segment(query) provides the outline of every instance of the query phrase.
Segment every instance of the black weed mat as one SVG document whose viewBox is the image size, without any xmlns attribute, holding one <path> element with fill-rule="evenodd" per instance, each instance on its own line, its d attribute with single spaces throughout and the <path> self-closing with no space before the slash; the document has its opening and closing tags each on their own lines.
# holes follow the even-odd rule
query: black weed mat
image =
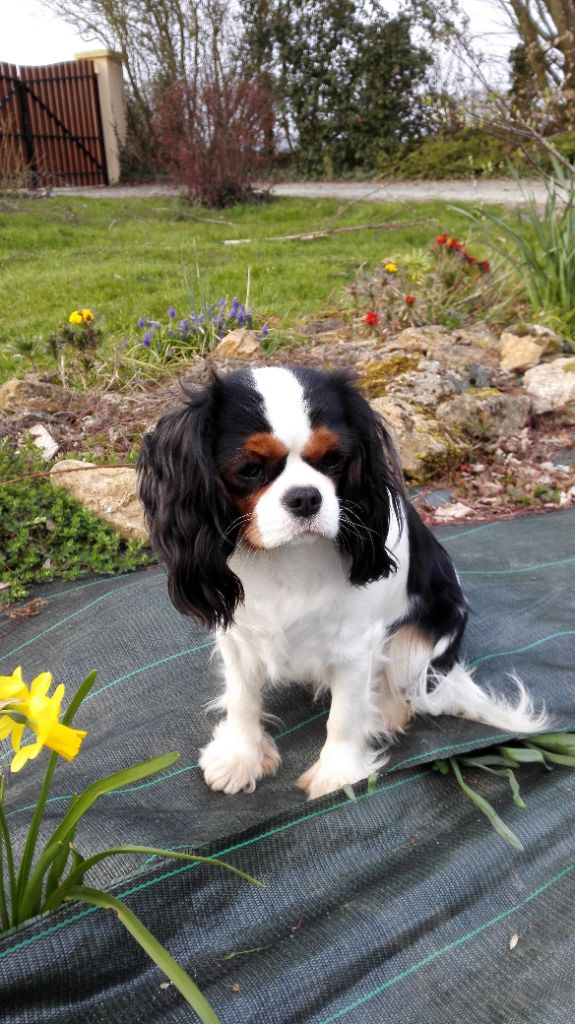
<svg viewBox="0 0 575 1024">
<path fill-rule="evenodd" d="M 47 669 L 71 691 L 93 667 L 99 677 L 76 722 L 89 733 L 77 761 L 59 765 L 46 815 L 49 826 L 59 820 L 69 798 L 94 779 L 168 750 L 181 750 L 181 761 L 162 775 L 100 798 L 83 823 L 75 842 L 85 855 L 125 841 L 217 855 L 266 882 L 262 891 L 216 869 L 165 860 L 117 859 L 97 865 L 90 878 L 125 900 L 200 985 L 224 1024 L 325 1024 L 338 1020 L 379 1024 L 571 1024 L 573 1016 L 575 857 L 575 772 L 523 769 L 520 775 L 527 811 L 514 807 L 504 780 L 469 773 L 470 781 L 491 801 L 524 843 L 524 854 L 507 847 L 451 779 L 430 770 L 433 759 L 491 744 L 503 735 L 487 727 L 445 717 L 418 721 L 398 746 L 372 792 L 358 785 L 354 801 L 340 792 L 307 804 L 293 782 L 317 756 L 325 734 L 326 708 L 299 687 L 271 694 L 267 706 L 284 723 L 275 733 L 284 760 L 279 775 L 261 782 L 254 794 L 225 797 L 208 791 L 197 767 L 198 749 L 210 738 L 213 722 L 203 709 L 218 687 L 212 637 L 179 616 L 167 600 L 164 572 L 156 567 L 133 575 L 46 586 L 36 593 L 47 602 L 39 617 L 0 623 L 0 672 L 9 674 L 21 663 L 26 680 Z M 479 525 L 442 528 L 436 532 L 453 557 L 472 606 L 465 653 L 479 683 L 512 689 L 508 674 L 518 672 L 538 702 L 544 700 L 557 728 L 575 727 L 574 673 L 575 627 L 575 515 L 573 511 Z M 0 1020 L 17 1024 L 192 1022 L 194 1013 L 108 912 L 75 904 L 39 918 L 0 939 Z M 27 829 L 42 770 L 41 758 L 8 780 L 7 810 L 14 835 Z M 7 769 L 11 753 L 0 751 L 0 767 Z"/>
</svg>

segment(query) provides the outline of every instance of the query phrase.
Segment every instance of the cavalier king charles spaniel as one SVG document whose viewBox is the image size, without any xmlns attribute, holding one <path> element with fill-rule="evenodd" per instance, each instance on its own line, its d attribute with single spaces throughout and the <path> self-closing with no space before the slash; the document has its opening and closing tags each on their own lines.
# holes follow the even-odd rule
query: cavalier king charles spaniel
<svg viewBox="0 0 575 1024">
<path fill-rule="evenodd" d="M 332 695 L 325 742 L 318 759 L 297 781 L 312 799 L 368 777 L 385 762 L 385 743 L 405 729 L 415 713 L 456 715 L 519 734 L 538 731 L 545 725 L 518 679 L 513 700 L 480 689 L 458 658 L 469 608 L 450 558 L 407 500 L 401 470 L 388 430 L 345 373 L 309 369 L 266 367 L 216 376 L 204 390 L 186 391 L 186 404 L 162 417 L 151 434 L 145 436 L 138 464 L 139 490 L 155 551 L 167 567 L 170 599 L 181 613 L 215 629 L 226 689 L 217 704 L 225 713 L 199 760 L 207 785 L 223 793 L 251 792 L 262 777 L 277 772 L 281 756 L 265 725 L 262 697 L 266 687 L 305 682 Z"/>
</svg>

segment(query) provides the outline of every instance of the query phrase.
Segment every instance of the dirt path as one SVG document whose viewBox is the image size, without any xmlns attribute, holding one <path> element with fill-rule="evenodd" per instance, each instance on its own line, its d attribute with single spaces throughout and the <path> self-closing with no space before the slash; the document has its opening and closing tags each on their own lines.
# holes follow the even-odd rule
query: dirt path
<svg viewBox="0 0 575 1024">
<path fill-rule="evenodd" d="M 270 190 L 273 195 L 289 197 L 342 199 L 348 201 L 362 200 L 374 202 L 415 202 L 437 200 L 456 202 L 498 203 L 508 205 L 515 205 L 526 203 L 531 195 L 539 202 L 544 202 L 545 196 L 544 185 L 538 180 L 525 179 L 519 184 L 511 179 L 497 179 L 478 181 L 465 179 L 448 181 L 340 182 L 293 182 L 274 185 Z M 120 185 L 122 186 L 52 189 L 52 195 L 79 195 L 91 198 L 111 198 L 124 199 L 132 197 L 153 197 L 178 194 L 179 190 L 173 186 L 159 185 Z"/>
</svg>

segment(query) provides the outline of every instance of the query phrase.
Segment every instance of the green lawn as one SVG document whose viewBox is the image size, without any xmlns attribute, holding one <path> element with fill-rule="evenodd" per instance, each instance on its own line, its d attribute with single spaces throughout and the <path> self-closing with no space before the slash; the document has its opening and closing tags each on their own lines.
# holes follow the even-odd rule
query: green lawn
<svg viewBox="0 0 575 1024">
<path fill-rule="evenodd" d="M 439 202 L 415 205 L 359 203 L 349 206 L 336 222 L 338 226 L 395 221 L 419 223 L 386 231 L 368 230 L 309 241 L 272 242 L 268 236 L 298 233 L 326 227 L 342 205 L 334 200 L 281 199 L 214 213 L 195 208 L 176 198 L 112 200 L 58 197 L 20 201 L 17 207 L 0 212 L 0 379 L 27 368 L 14 353 L 19 340 L 47 334 L 76 307 L 88 307 L 99 314 L 109 342 L 134 338 L 137 318 L 149 316 L 164 320 L 171 303 L 180 316 L 222 297 L 245 299 L 247 271 L 251 266 L 251 309 L 259 316 L 270 319 L 273 325 L 286 327 L 300 318 L 319 313 L 345 301 L 344 290 L 361 264 L 371 266 L 386 258 L 397 260 L 415 247 L 426 247 L 441 230 L 473 242 L 480 259 L 492 254 L 475 240 L 469 222 Z M 250 245 L 224 246 L 224 239 L 252 238 Z"/>
</svg>

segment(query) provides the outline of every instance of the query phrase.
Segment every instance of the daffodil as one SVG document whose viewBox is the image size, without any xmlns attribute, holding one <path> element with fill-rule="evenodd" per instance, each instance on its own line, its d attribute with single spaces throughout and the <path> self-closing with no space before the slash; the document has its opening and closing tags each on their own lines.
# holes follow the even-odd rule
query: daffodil
<svg viewBox="0 0 575 1024">
<path fill-rule="evenodd" d="M 81 312 L 75 309 L 69 316 L 68 320 L 70 324 L 83 324 L 83 317 Z"/>
<path fill-rule="evenodd" d="M 393 274 L 398 272 L 398 268 L 396 264 L 392 262 L 387 262 L 384 266 L 384 270 L 388 273 L 389 273 Z"/>
<path fill-rule="evenodd" d="M 71 760 L 77 755 L 86 732 L 59 723 L 61 704 L 65 690 L 63 683 L 58 685 L 52 695 L 47 696 L 52 683 L 51 673 L 40 673 L 28 687 L 22 678 L 21 668 L 17 668 L 11 677 L 0 676 L 0 702 L 13 701 L 13 709 L 19 713 L 17 717 L 0 710 L 0 740 L 10 737 L 15 754 L 11 766 L 12 772 L 18 772 L 27 761 L 35 758 L 45 745 L 67 760 Z M 27 728 L 36 735 L 36 742 L 22 746 L 23 733 Z"/>
<path fill-rule="evenodd" d="M 90 309 L 85 308 L 80 311 L 83 322 L 90 322 L 94 320 L 94 315 Z"/>
</svg>

